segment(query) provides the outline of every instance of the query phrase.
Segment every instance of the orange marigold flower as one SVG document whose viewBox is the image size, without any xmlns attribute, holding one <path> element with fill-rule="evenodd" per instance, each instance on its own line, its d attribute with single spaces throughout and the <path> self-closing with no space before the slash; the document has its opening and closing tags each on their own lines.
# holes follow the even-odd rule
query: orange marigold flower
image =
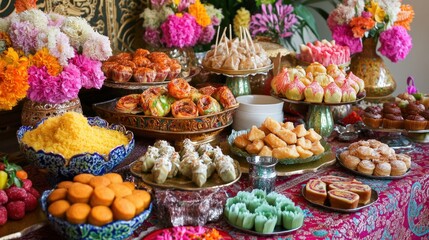
<svg viewBox="0 0 429 240">
<path fill-rule="evenodd" d="M 358 17 L 354 17 L 350 22 L 350 26 L 352 29 L 353 34 L 355 38 L 361 38 L 364 36 L 365 32 L 371 29 L 375 26 L 375 22 L 374 20 L 370 18 Z"/>
<path fill-rule="evenodd" d="M 415 13 L 411 5 L 401 5 L 401 11 L 398 13 L 396 22 L 393 24 L 396 26 L 401 26 L 408 30 L 411 30 L 410 25 L 414 18 Z"/>
<path fill-rule="evenodd" d="M 63 69 L 59 62 L 57 58 L 50 54 L 48 49 L 46 48 L 42 48 L 44 49 L 39 50 L 34 56 L 30 57 L 31 65 L 34 65 L 40 68 L 41 67 L 45 66 L 47 69 L 48 73 L 52 76 L 56 76 L 61 73 Z"/>
<path fill-rule="evenodd" d="M 204 28 L 211 24 L 211 19 L 206 10 L 203 4 L 201 4 L 200 0 L 196 0 L 195 3 L 190 5 L 188 9 L 189 13 L 190 14 L 195 17 L 196 21 L 200 26 Z"/>
<path fill-rule="evenodd" d="M 19 13 L 30 9 L 34 9 L 37 8 L 37 0 L 16 0 L 15 3 L 15 8 L 17 13 Z"/>
<path fill-rule="evenodd" d="M 19 100 L 23 99 L 26 95 L 28 89 L 29 89 L 27 68 L 28 64 L 20 59 L 15 62 L 10 62 L 9 58 L 7 62 L 4 54 L 0 59 L 0 110 L 9 110 L 16 106 Z M 8 50 L 8 52 L 13 52 L 13 48 L 12 50 Z"/>
</svg>

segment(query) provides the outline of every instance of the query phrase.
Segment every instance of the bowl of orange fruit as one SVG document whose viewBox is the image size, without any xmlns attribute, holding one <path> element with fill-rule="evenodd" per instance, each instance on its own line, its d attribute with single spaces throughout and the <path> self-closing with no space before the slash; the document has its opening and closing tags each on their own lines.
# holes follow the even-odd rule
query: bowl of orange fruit
<svg viewBox="0 0 429 240">
<path fill-rule="evenodd" d="M 72 181 L 63 181 L 58 183 L 55 188 L 44 192 L 41 198 L 42 208 L 46 215 L 50 223 L 58 233 L 70 239 L 123 239 L 129 237 L 146 219 L 152 210 L 151 195 L 145 190 L 136 189 L 133 182 L 124 181 L 121 175 L 117 173 L 109 173 L 98 176 L 86 173 L 75 176 Z"/>
</svg>

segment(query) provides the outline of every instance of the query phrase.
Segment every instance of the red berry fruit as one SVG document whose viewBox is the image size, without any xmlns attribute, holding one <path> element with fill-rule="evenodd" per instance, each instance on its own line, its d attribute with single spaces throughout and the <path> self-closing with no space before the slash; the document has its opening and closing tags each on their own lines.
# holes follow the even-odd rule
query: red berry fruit
<svg viewBox="0 0 429 240">
<path fill-rule="evenodd" d="M 4 190 L 0 190 L 0 205 L 6 204 L 8 201 L 8 197 L 5 191 Z"/>
<path fill-rule="evenodd" d="M 28 179 L 22 179 L 23 184 L 23 188 L 28 192 L 29 192 L 32 186 L 32 181 Z"/>
<path fill-rule="evenodd" d="M 32 194 L 36 199 L 39 199 L 40 198 L 40 194 L 36 189 L 32 187 L 28 192 Z"/>
<path fill-rule="evenodd" d="M 27 194 L 27 193 L 24 188 L 20 188 L 15 186 L 11 186 L 11 187 L 5 190 L 6 193 L 9 199 L 9 201 L 23 201 L 25 198 Z"/>
<path fill-rule="evenodd" d="M 4 206 L 0 206 L 0 226 L 5 224 L 6 223 L 8 218 L 8 214 L 6 208 Z"/>
<path fill-rule="evenodd" d="M 0 163 L 0 170 L 4 171 L 5 169 L 5 164 L 4 163 Z"/>
<path fill-rule="evenodd" d="M 35 197 L 31 194 L 27 194 L 27 195 L 24 201 L 25 205 L 25 211 L 28 212 L 32 211 L 36 209 L 38 205 L 38 201 L 37 201 L 36 197 Z"/>
<path fill-rule="evenodd" d="M 24 201 L 10 201 L 6 206 L 6 207 L 8 214 L 8 218 L 14 220 L 18 220 L 22 219 L 25 215 L 25 205 Z"/>
</svg>

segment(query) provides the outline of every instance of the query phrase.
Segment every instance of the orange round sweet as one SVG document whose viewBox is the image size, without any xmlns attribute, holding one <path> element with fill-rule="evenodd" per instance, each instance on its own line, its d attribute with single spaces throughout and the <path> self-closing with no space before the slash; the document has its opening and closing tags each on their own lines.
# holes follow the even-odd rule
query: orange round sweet
<svg viewBox="0 0 429 240">
<path fill-rule="evenodd" d="M 108 177 L 112 184 L 113 183 L 122 183 L 123 181 L 123 179 L 121 175 L 117 173 L 108 173 L 102 176 Z"/>
<path fill-rule="evenodd" d="M 84 173 L 76 175 L 73 179 L 74 182 L 79 182 L 84 184 L 88 184 L 90 181 L 94 176 L 95 175 L 87 173 Z"/>
<path fill-rule="evenodd" d="M 116 198 L 113 203 L 111 208 L 113 213 L 114 219 L 119 220 L 130 220 L 134 217 L 136 213 L 136 209 L 133 203 L 129 200 L 125 198 Z"/>
<path fill-rule="evenodd" d="M 67 199 L 72 203 L 88 203 L 90 198 L 93 191 L 92 187 L 86 184 L 83 184 L 79 182 L 76 182 L 72 184 L 68 190 Z"/>
<path fill-rule="evenodd" d="M 113 214 L 110 208 L 105 206 L 97 206 L 92 208 L 88 218 L 88 223 L 97 226 L 102 226 L 109 223 L 113 221 Z"/>
<path fill-rule="evenodd" d="M 70 205 L 68 201 L 66 200 L 58 200 L 49 205 L 48 210 L 49 213 L 55 217 L 64 219 L 67 210 L 69 209 Z"/>
<path fill-rule="evenodd" d="M 112 183 L 107 187 L 111 189 L 115 192 L 116 199 L 117 198 L 121 198 L 132 194 L 132 190 L 129 190 L 131 189 L 127 187 L 122 183 Z"/>
<path fill-rule="evenodd" d="M 127 199 L 133 203 L 136 208 L 136 215 L 140 214 L 144 209 L 145 205 L 143 198 L 136 196 L 132 194 L 132 195 L 125 196 L 124 198 Z"/>
<path fill-rule="evenodd" d="M 88 204 L 84 203 L 74 203 L 74 204 L 70 206 L 66 212 L 66 218 L 68 222 L 75 224 L 82 224 L 87 222 L 87 219 L 91 210 L 91 208 Z"/>
<path fill-rule="evenodd" d="M 71 181 L 63 181 L 59 183 L 58 183 L 56 188 L 63 188 L 67 189 L 74 183 Z"/>
<path fill-rule="evenodd" d="M 112 203 L 115 197 L 115 192 L 111 189 L 105 186 L 99 186 L 95 188 L 93 192 L 90 200 L 90 204 L 92 207 L 99 206 L 110 206 Z"/>
<path fill-rule="evenodd" d="M 65 188 L 60 188 L 52 191 L 48 197 L 48 203 L 50 203 L 54 202 L 58 200 L 66 199 L 68 190 Z"/>
<path fill-rule="evenodd" d="M 94 177 L 90 179 L 89 184 L 91 186 L 94 188 L 98 186 L 107 186 L 112 183 L 111 182 L 109 178 L 105 176 L 94 176 Z"/>
<path fill-rule="evenodd" d="M 151 200 L 151 196 L 147 191 L 143 190 L 134 190 L 132 194 L 134 196 L 142 199 L 144 203 L 144 209 L 147 209 L 149 207 Z"/>
<path fill-rule="evenodd" d="M 131 191 L 135 190 L 135 184 L 132 182 L 124 181 L 126 182 L 121 183 L 126 187 L 128 187 Z"/>
</svg>

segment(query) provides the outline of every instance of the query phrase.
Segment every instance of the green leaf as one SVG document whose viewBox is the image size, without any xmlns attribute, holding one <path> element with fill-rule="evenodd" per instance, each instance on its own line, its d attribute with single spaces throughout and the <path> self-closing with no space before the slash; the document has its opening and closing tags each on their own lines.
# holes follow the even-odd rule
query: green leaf
<svg viewBox="0 0 429 240">
<path fill-rule="evenodd" d="M 324 18 L 326 21 L 329 16 L 329 13 L 323 9 L 318 7 L 312 7 L 314 6 L 310 7 L 313 9 L 321 15 L 323 19 Z"/>
<path fill-rule="evenodd" d="M 318 35 L 316 23 L 314 17 L 308 7 L 302 5 L 298 5 L 294 7 L 294 11 L 296 15 L 300 17 L 303 20 L 313 33 L 314 34 L 315 34 L 318 39 L 319 37 L 319 35 Z"/>
</svg>

